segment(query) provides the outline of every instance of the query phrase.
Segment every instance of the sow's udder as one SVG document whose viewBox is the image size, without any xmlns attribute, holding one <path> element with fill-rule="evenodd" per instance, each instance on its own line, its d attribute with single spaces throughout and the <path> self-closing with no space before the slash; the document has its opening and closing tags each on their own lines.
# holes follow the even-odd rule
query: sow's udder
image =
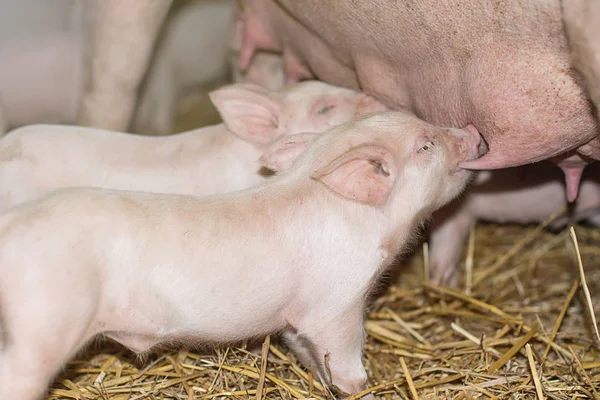
<svg viewBox="0 0 600 400">
<path fill-rule="evenodd" d="M 260 0 L 256 4 L 258 16 L 275 38 L 279 48 L 296 53 L 321 80 L 353 88 L 359 87 L 390 107 L 408 109 L 428 122 L 441 126 L 463 127 L 472 122 L 489 144 L 489 151 L 475 167 L 479 169 L 493 169 L 526 164 L 579 148 L 592 140 L 598 133 L 592 108 L 577 77 L 570 64 L 569 49 L 564 30 L 559 2 L 526 2 L 501 6 L 490 0 L 449 8 L 433 0 L 422 0 L 418 8 L 405 1 L 374 6 L 371 1 L 339 2 L 318 2 L 281 0 L 281 5 L 294 16 L 286 15 L 273 0 Z M 600 149 L 581 147 L 587 155 L 600 160 Z"/>
</svg>

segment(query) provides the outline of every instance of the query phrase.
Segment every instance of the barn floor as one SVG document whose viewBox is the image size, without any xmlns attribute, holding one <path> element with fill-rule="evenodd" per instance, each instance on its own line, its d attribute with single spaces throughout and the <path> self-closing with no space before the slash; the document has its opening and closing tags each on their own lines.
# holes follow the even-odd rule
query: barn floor
<svg viewBox="0 0 600 400">
<path fill-rule="evenodd" d="M 579 272 L 575 248 L 568 230 L 553 234 L 538 227 L 480 225 L 475 229 L 470 249 L 464 255 L 473 265 L 473 283 L 471 294 L 423 283 L 424 260 L 421 247 L 398 267 L 389 287 L 375 301 L 366 325 L 369 336 L 365 350 L 370 390 L 380 399 L 469 399 L 473 398 L 524 399 L 600 399 L 600 357 L 584 292 L 579 284 Z M 304 398 L 325 399 L 333 397 L 296 362 L 293 355 L 273 339 L 267 361 L 243 348 L 221 348 L 214 350 L 159 352 L 143 362 L 116 344 L 105 342 L 95 344 L 69 365 L 53 384 L 47 399 L 239 399 L 254 398 L 281 399 Z M 600 230 L 577 226 L 575 230 L 585 274 L 596 316 L 600 316 Z M 206 97 L 190 96 L 180 104 L 179 131 L 218 121 L 218 115 L 212 110 L 200 113 L 209 103 Z"/>
</svg>

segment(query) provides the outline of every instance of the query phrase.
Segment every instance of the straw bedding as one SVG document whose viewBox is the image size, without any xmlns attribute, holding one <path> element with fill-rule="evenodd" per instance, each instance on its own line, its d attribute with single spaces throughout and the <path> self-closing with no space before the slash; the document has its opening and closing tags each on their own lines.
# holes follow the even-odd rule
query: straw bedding
<svg viewBox="0 0 600 400">
<path fill-rule="evenodd" d="M 473 232 L 463 258 L 472 277 L 457 290 L 434 286 L 423 281 L 427 260 L 421 247 L 398 265 L 388 287 L 374 301 L 366 325 L 368 339 L 365 348 L 365 362 L 369 375 L 369 391 L 382 399 L 542 399 L 600 399 L 600 357 L 588 301 L 580 279 L 577 251 L 569 229 L 553 234 L 539 226 L 491 225 L 479 224 Z M 306 398 L 323 399 L 333 398 L 315 377 L 311 376 L 275 338 L 269 338 L 263 346 L 263 355 L 255 354 L 242 347 L 219 348 L 212 350 L 161 350 L 143 362 L 118 345 L 108 342 L 96 344 L 70 363 L 52 385 L 48 399 L 243 399 L 251 398 L 282 399 Z M 595 314 L 600 316 L 600 230 L 577 225 L 574 230 Z M 186 100 L 180 110 L 180 129 L 198 126 L 196 110 L 207 104 L 207 97 Z M 213 123 L 218 117 L 211 111 L 200 119 Z"/>
</svg>

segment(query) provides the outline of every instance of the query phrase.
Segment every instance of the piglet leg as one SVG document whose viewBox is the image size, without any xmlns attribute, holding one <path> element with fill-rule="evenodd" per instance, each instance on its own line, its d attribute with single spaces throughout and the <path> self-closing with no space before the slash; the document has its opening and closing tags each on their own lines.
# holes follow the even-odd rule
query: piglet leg
<svg viewBox="0 0 600 400">
<path fill-rule="evenodd" d="M 305 319 L 306 323 L 300 325 L 292 346 L 298 353 L 299 357 L 303 359 L 311 354 L 314 361 L 307 364 L 318 366 L 318 372 L 328 384 L 336 387 L 342 396 L 346 396 L 358 393 L 364 389 L 367 381 L 367 375 L 362 362 L 362 351 L 365 335 L 363 327 L 363 306 L 357 306 L 352 309 L 347 310 L 332 317 L 330 310 L 324 310 L 319 316 L 312 313 L 309 318 Z M 372 396 L 366 396 L 362 399 L 372 399 Z"/>
<path fill-rule="evenodd" d="M 49 285 L 45 288 L 38 285 L 29 286 L 27 291 L 23 285 L 15 284 L 10 287 L 3 285 L 1 302 L 2 316 L 1 325 L 2 341 L 0 353 L 0 399 L 36 400 L 41 399 L 51 381 L 60 370 L 93 335 L 89 330 L 97 300 L 92 297 L 78 296 L 75 302 L 71 296 L 64 296 L 64 287 L 57 290 Z"/>
<path fill-rule="evenodd" d="M 60 332 L 51 332 L 36 329 L 29 332 L 21 332 L 11 337 L 0 354 L 0 398 L 4 399 L 39 400 L 45 392 L 48 385 L 61 368 L 75 353 L 81 343 L 72 336 L 79 336 L 77 330 L 77 323 L 71 324 L 72 330 L 68 329 Z M 29 320 L 29 326 L 33 327 L 36 325 Z"/>
<path fill-rule="evenodd" d="M 291 331 L 286 331 L 281 335 L 286 345 L 293 351 L 300 362 L 306 367 L 313 371 L 318 371 L 319 367 L 311 351 L 311 343 L 306 340 L 305 337 L 299 335 L 295 332 Z"/>
<path fill-rule="evenodd" d="M 469 232 L 475 221 L 464 206 L 461 210 L 461 205 L 459 201 L 455 201 L 437 212 L 434 216 L 433 222 L 430 229 L 431 233 L 429 242 L 430 246 L 430 280 L 437 285 L 447 285 L 451 287 L 457 287 L 460 274 L 459 264 L 463 248 Z"/>
<path fill-rule="evenodd" d="M 48 382 L 51 380 L 55 373 L 54 368 L 50 368 L 49 360 L 56 370 L 61 366 L 45 357 L 40 360 L 38 352 L 43 350 L 34 343 L 30 343 L 27 345 L 21 343 L 19 344 L 11 344 L 5 348 L 0 356 L 0 396 L 4 399 L 36 400 L 41 399 L 46 390 Z M 40 335 L 45 334 L 40 331 Z M 50 357 L 54 356 L 50 352 Z"/>
</svg>

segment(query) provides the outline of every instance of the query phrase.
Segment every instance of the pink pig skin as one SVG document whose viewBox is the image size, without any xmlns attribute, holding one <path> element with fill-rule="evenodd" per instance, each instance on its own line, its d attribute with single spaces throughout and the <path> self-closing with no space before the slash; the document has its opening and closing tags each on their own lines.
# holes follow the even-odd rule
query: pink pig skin
<svg viewBox="0 0 600 400">
<path fill-rule="evenodd" d="M 600 137 L 596 111 L 600 97 L 600 40 L 598 36 L 600 9 L 598 1 L 585 0 L 517 1 L 502 3 L 490 0 L 477 3 L 477 7 L 455 1 L 447 4 L 434 0 L 422 0 L 417 7 L 409 0 L 376 4 L 371 0 L 321 2 L 304 0 L 248 0 L 240 7 L 234 5 L 235 22 L 233 46 L 240 54 L 233 68 L 246 69 L 258 50 L 282 53 L 286 83 L 305 79 L 317 79 L 333 84 L 364 91 L 391 108 L 409 111 L 435 125 L 460 127 L 473 123 L 490 145 L 487 155 L 464 165 L 469 169 L 486 170 L 518 166 L 547 159 L 554 160 L 564 170 L 568 200 L 576 199 L 583 168 L 593 159 L 600 160 Z M 107 71 L 97 68 L 86 87 L 81 122 L 100 127 L 123 130 L 131 117 L 136 91 L 148 62 L 150 50 L 171 1 L 129 0 L 106 0 L 100 3 L 107 10 L 100 21 L 93 60 Z M 129 40 L 120 42 L 115 38 L 129 31 Z M 123 105 L 116 114 L 112 110 L 115 104 Z M 132 59 L 123 67 L 125 54 Z"/>
<path fill-rule="evenodd" d="M 459 263 L 463 247 L 471 227 L 479 220 L 503 223 L 509 222 L 526 224 L 541 222 L 566 205 L 565 188 L 561 171 L 550 162 L 545 161 L 526 166 L 499 170 L 479 172 L 472 185 L 465 194 L 434 214 L 430 240 L 430 269 L 432 281 L 438 284 L 457 286 L 459 275 Z M 585 169 L 578 199 L 571 207 L 571 213 L 558 218 L 550 227 L 557 228 L 564 225 L 569 219 L 573 222 L 587 220 L 600 227 L 600 164 L 592 163 Z"/>
<path fill-rule="evenodd" d="M 266 177 L 260 171 L 258 160 L 266 146 L 281 136 L 305 131 L 320 132 L 370 113 L 386 110 L 381 104 L 364 94 L 314 81 L 308 81 L 288 88 L 272 92 L 252 84 L 236 84 L 222 87 L 210 94 L 225 123 L 170 136 L 151 137 L 73 126 L 32 125 L 14 130 L 0 141 L 0 207 L 7 207 L 36 197 L 47 191 L 62 187 L 86 186 L 167 193 L 206 195 L 243 189 L 259 183 Z"/>
<path fill-rule="evenodd" d="M 472 174 L 458 167 L 460 162 L 480 156 L 480 137 L 471 130 L 437 128 L 401 112 L 376 114 L 332 129 L 323 134 L 303 133 L 279 139 L 261 158 L 263 165 L 276 169 L 279 175 L 250 190 L 205 197 L 85 188 L 63 189 L 0 214 L 0 302 L 2 313 L 2 342 L 0 348 L 0 398 L 37 400 L 63 365 L 94 337 L 102 333 L 140 354 L 164 343 L 232 342 L 281 331 L 304 363 L 346 395 L 363 390 L 367 377 L 361 358 L 364 337 L 363 318 L 367 294 L 397 253 L 403 249 L 425 218 L 461 192 Z M 328 353 L 328 369 L 323 365 Z"/>
<path fill-rule="evenodd" d="M 587 95 L 598 104 L 600 83 L 599 39 L 600 3 L 595 0 L 539 0 L 500 2 L 491 0 L 441 3 L 435 0 L 380 2 L 368 0 L 318 2 L 309 0 L 249 0 L 244 9 L 244 49 L 247 54 L 263 49 L 280 51 L 296 62 L 286 66 L 292 74 L 308 72 L 317 79 L 341 86 L 361 89 L 391 108 L 409 111 L 432 124 L 461 127 L 472 123 L 489 143 L 489 153 L 464 165 L 468 169 L 487 170 L 518 166 L 547 159 L 555 160 L 563 170 L 569 201 L 576 198 L 582 169 L 593 159 L 600 160 L 600 137 L 596 112 Z"/>
</svg>

